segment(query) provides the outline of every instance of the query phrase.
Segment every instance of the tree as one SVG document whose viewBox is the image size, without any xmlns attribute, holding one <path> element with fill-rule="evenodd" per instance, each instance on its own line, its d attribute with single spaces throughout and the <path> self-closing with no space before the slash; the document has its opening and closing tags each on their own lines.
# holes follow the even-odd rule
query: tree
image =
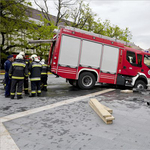
<svg viewBox="0 0 150 150">
<path fill-rule="evenodd" d="M 105 35 L 106 35 L 106 32 L 105 27 L 103 23 L 101 23 L 101 19 L 100 21 L 99 17 L 97 21 L 94 21 L 93 26 L 93 32 L 98 34 Z"/>
<path fill-rule="evenodd" d="M 67 15 L 70 8 L 69 7 L 73 5 L 75 5 L 78 0 L 53 0 L 56 7 L 57 12 L 56 17 L 55 24 L 54 22 L 55 26 L 58 26 L 61 21 L 63 20 L 64 22 L 67 21 L 62 19 L 65 19 Z M 40 6 L 40 4 L 38 4 L 37 0 L 34 0 L 35 3 L 40 9 L 45 18 L 46 20 L 47 18 L 47 20 L 52 22 L 52 19 L 49 17 L 50 11 L 49 12 L 47 1 L 49 0 L 43 0 L 44 4 L 44 7 Z"/>
<path fill-rule="evenodd" d="M 41 18 L 41 24 L 38 24 L 34 22 L 32 22 L 31 27 L 30 25 L 27 31 L 30 36 L 30 37 L 28 36 L 29 39 L 37 40 L 44 39 L 50 39 L 54 36 L 54 32 L 53 31 L 56 27 L 55 25 L 46 19 L 40 14 L 39 14 Z M 44 56 L 44 58 L 47 54 L 50 48 L 50 43 L 46 44 L 37 44 L 36 52 L 38 56 Z M 30 47 L 34 47 L 36 45 L 34 44 L 29 44 Z"/>
<path fill-rule="evenodd" d="M 21 31 L 25 29 L 28 25 L 28 23 L 25 23 L 27 19 L 27 17 L 25 14 L 26 10 L 28 5 L 31 5 L 31 3 L 24 2 L 26 1 L 24 0 L 1 0 L 0 5 L 0 21 L 1 19 L 0 30 L 1 38 L 0 45 L 0 49 L 2 56 L 0 57 L 5 57 L 5 55 L 11 48 L 20 47 L 27 47 L 23 44 L 23 40 L 21 37 L 22 33 Z"/>
<path fill-rule="evenodd" d="M 122 29 L 121 29 L 116 25 L 111 25 L 109 20 L 106 20 L 104 23 L 105 31 L 107 32 L 103 33 L 107 36 L 112 37 L 110 38 L 115 38 L 117 40 L 122 40 L 128 42 L 130 41 L 132 36 L 131 33 L 128 28 Z"/>
<path fill-rule="evenodd" d="M 68 18 L 70 17 L 72 21 L 71 24 L 72 27 L 74 27 L 82 29 L 89 31 L 93 31 L 94 16 L 95 18 L 96 14 L 94 14 L 89 6 L 89 4 L 84 4 L 84 2 L 82 1 L 80 1 L 79 5 L 77 5 L 79 6 L 70 11 L 70 16 L 69 14 Z"/>
<path fill-rule="evenodd" d="M 107 36 L 113 38 L 121 40 L 128 42 L 129 42 L 132 36 L 131 33 L 128 28 L 124 29 L 120 29 L 117 25 L 111 25 L 110 21 L 108 20 L 106 20 L 103 22 L 98 18 L 96 21 L 95 18 L 97 15 L 98 14 L 93 13 L 91 7 L 90 9 L 89 4 L 85 4 L 84 1 L 81 0 L 78 6 L 78 7 L 75 8 L 71 10 L 67 17 L 68 17 L 67 19 L 71 18 L 72 22 L 69 24 L 73 27 L 79 28 L 84 30 L 91 31 L 95 33 Z"/>
<path fill-rule="evenodd" d="M 111 24 L 109 20 L 105 20 L 103 23 L 99 18 L 97 20 L 94 18 L 98 15 L 94 13 L 93 12 L 89 5 L 84 3 L 84 0 L 57 0 L 57 2 L 55 1 L 54 3 L 56 7 L 57 12 L 55 24 L 57 26 L 63 20 L 66 24 L 66 25 L 82 29 L 87 31 L 91 31 L 95 33 L 100 34 L 124 41 L 129 42 L 132 36 L 131 33 L 128 28 L 122 29 L 121 29 L 116 25 L 111 25 Z M 49 17 L 49 12 L 47 2 L 49 0 L 43 0 L 44 2 L 45 8 L 41 7 L 36 1 L 38 0 L 34 0 L 35 2 L 39 7 L 43 13 L 43 15 L 47 20 L 52 21 L 51 18 L 47 17 L 48 15 Z M 76 5 L 77 3 L 78 1 L 78 5 Z"/>
<path fill-rule="evenodd" d="M 6 58 L 6 54 L 7 56 L 10 50 L 14 51 L 13 52 L 17 49 L 21 51 L 21 50 L 25 50 L 29 49 L 31 53 L 31 51 L 36 49 L 37 53 L 41 56 L 41 55 L 45 55 L 49 49 L 47 46 L 49 45 L 38 44 L 34 45 L 32 44 L 28 44 L 28 40 L 31 39 L 50 39 L 55 34 L 51 31 L 53 31 L 55 27 L 54 26 L 51 22 L 41 17 L 41 22 L 42 23 L 38 24 L 33 21 L 30 21 L 27 16 L 26 13 L 28 11 L 27 6 L 31 6 L 31 3 L 27 3 L 25 0 L 2 0 L 0 3 L 0 16 L 1 22 L 0 26 L 1 38 L 0 49 L 1 53 L 1 59 Z M 50 43 L 49 46 L 50 48 Z"/>
<path fill-rule="evenodd" d="M 46 19 L 51 22 L 48 23 L 51 23 L 52 21 L 49 14 L 49 10 L 47 4 L 47 0 L 43 0 L 44 2 L 44 4 L 45 8 L 44 8 L 38 4 L 36 0 L 34 0 L 35 4 L 39 7 L 45 19 Z"/>
</svg>

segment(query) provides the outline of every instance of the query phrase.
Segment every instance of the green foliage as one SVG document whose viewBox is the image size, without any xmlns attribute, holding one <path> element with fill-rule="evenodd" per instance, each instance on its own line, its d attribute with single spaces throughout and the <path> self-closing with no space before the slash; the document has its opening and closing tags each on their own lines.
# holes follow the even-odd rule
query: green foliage
<svg viewBox="0 0 150 150">
<path fill-rule="evenodd" d="M 128 42 L 131 40 L 132 36 L 132 35 L 128 28 L 124 29 L 120 29 L 117 25 L 111 25 L 110 21 L 108 20 L 106 20 L 103 22 L 98 18 L 96 21 L 95 18 L 97 15 L 98 14 L 94 14 L 89 6 L 89 4 L 84 4 L 84 2 L 82 1 L 80 1 L 79 6 L 75 8 L 67 15 L 67 20 L 70 17 L 72 21 L 71 26 L 74 27 L 89 31 L 91 31 L 95 33 L 104 35 L 113 38 L 121 40 Z"/>
<path fill-rule="evenodd" d="M 104 23 L 105 31 L 107 31 L 103 34 L 112 38 L 114 38 L 118 40 L 122 40 L 128 42 L 129 42 L 132 36 L 131 33 L 128 28 L 124 29 L 120 29 L 117 25 L 111 25 L 109 20 L 106 20 Z"/>
<path fill-rule="evenodd" d="M 28 25 L 24 22 L 27 20 L 27 16 L 25 15 L 26 7 L 31 5 L 31 3 L 24 2 L 26 1 L 24 0 L 1 0 L 0 5 L 0 18 L 1 22 L 0 27 L 1 38 L 2 36 L 0 43 L 0 49 L 2 56 L 2 57 L 6 55 L 3 54 L 7 53 L 10 48 L 17 47 L 22 47 L 22 40 L 23 39 L 17 38 L 22 36 L 21 30 L 26 28 L 27 26 Z"/>
<path fill-rule="evenodd" d="M 39 14 L 41 18 L 41 23 L 39 24 L 36 23 L 32 21 L 32 22 L 28 28 L 27 32 L 29 32 L 26 34 L 30 35 L 27 37 L 34 40 L 47 39 L 51 39 L 54 35 L 53 30 L 57 27 L 55 26 L 54 25 L 54 24 L 43 17 L 41 16 L 43 15 Z M 46 44 L 38 44 L 36 50 L 36 51 L 39 56 L 43 56 L 47 55 L 48 52 L 50 48 L 50 43 Z M 31 48 L 36 44 L 29 44 L 30 48 Z"/>
<path fill-rule="evenodd" d="M 71 26 L 74 27 L 82 29 L 89 31 L 92 31 L 93 30 L 93 26 L 94 18 L 96 15 L 97 14 L 94 14 L 89 6 L 89 4 L 84 4 L 83 1 L 81 1 L 78 6 L 79 7 L 77 7 L 70 11 L 70 14 L 66 17 L 70 18 L 69 17 L 74 21 L 71 22 Z"/>
<path fill-rule="evenodd" d="M 42 17 L 46 15 L 41 15 L 39 14 L 41 18 L 41 22 L 39 23 L 29 20 L 26 14 L 28 5 L 29 7 L 32 3 L 26 2 L 26 0 L 1 0 L 0 3 L 0 21 L 1 19 L 0 30 L 1 37 L 0 46 L 0 50 L 1 58 L 2 58 L 6 57 L 6 53 L 13 51 L 19 48 L 20 51 L 23 50 L 27 49 L 32 50 L 36 50 L 36 51 L 39 56 L 43 56 L 47 55 L 50 47 L 50 44 L 28 44 L 28 40 L 51 39 L 54 35 L 53 31 L 56 27 L 53 22 L 51 22 L 49 18 L 44 17 Z M 78 7 L 77 7 L 73 9 L 69 12 L 67 7 L 65 7 L 63 7 L 67 9 L 63 11 L 66 13 L 59 12 L 60 14 L 64 14 L 58 19 L 63 19 L 63 17 L 67 17 L 65 18 L 73 21 L 68 25 L 72 24 L 71 25 L 71 26 L 89 31 L 107 36 L 112 37 L 116 39 L 123 40 L 129 42 L 132 36 L 128 28 L 124 29 L 120 29 L 117 25 L 111 25 L 110 21 L 108 20 L 107 20 L 103 22 L 99 19 L 95 19 L 97 15 L 97 14 L 93 13 L 93 12 L 89 6 L 89 4 L 85 4 L 82 0 L 77 4 L 79 4 Z M 60 3 L 62 4 L 59 6 L 63 5 L 64 6 L 64 3 Z M 61 20 L 57 21 L 60 23 Z M 62 1 L 60 2 L 64 2 L 66 1 Z M 61 9 L 58 10 L 61 11 Z M 47 14 L 48 16 L 48 11 Z"/>
<path fill-rule="evenodd" d="M 28 44 L 28 40 L 31 39 L 37 40 L 38 39 L 51 39 L 53 35 L 53 32 L 52 32 L 55 27 L 51 22 L 41 16 L 41 23 L 36 24 L 38 23 L 29 20 L 26 14 L 28 10 L 26 6 L 31 6 L 31 3 L 26 2 L 26 0 L 1 0 L 0 5 L 0 18 L 1 22 L 0 27 L 1 38 L 0 45 L 0 50 L 1 58 L 6 58 L 6 53 L 14 51 L 17 49 L 21 51 L 25 49 L 29 49 L 31 51 L 36 49 L 36 51 L 39 56 L 47 54 L 49 50 L 50 46 L 50 44 Z"/>
</svg>

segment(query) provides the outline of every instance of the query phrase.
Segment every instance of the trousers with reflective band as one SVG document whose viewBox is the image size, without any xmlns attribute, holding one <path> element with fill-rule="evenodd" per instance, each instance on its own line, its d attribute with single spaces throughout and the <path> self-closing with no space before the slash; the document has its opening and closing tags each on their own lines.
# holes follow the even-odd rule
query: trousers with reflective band
<svg viewBox="0 0 150 150">
<path fill-rule="evenodd" d="M 32 92 L 30 93 L 35 94 L 33 92 L 37 91 L 37 94 L 40 90 L 41 92 L 41 86 L 40 88 L 41 82 L 39 81 L 31 81 L 31 90 Z"/>
<path fill-rule="evenodd" d="M 12 79 L 24 79 L 24 77 L 22 77 L 12 76 Z"/>
<path fill-rule="evenodd" d="M 10 94 L 12 95 L 16 95 L 15 94 L 17 88 L 17 95 L 22 95 L 23 86 L 24 80 L 20 80 L 12 79 L 11 82 L 11 88 L 10 92 L 14 94 Z"/>
</svg>

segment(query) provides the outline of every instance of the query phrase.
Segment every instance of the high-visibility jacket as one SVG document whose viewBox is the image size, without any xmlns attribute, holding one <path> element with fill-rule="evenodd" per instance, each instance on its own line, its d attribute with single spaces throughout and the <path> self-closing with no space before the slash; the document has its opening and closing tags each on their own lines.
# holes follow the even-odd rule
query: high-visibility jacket
<svg viewBox="0 0 150 150">
<path fill-rule="evenodd" d="M 25 79 L 23 78 L 28 76 L 28 70 L 26 65 L 24 61 L 25 60 L 17 59 L 12 63 L 12 64 L 9 70 L 9 76 L 13 79 L 21 79 L 19 80 L 23 79 Z"/>
<path fill-rule="evenodd" d="M 42 64 L 42 70 L 41 75 L 44 76 L 48 74 L 48 65 L 46 64 Z"/>
<path fill-rule="evenodd" d="M 41 76 L 42 66 L 39 62 L 33 61 L 29 66 L 28 70 L 30 71 L 30 80 L 33 81 L 40 81 L 41 80 Z"/>
<path fill-rule="evenodd" d="M 25 59 L 24 62 L 26 63 L 27 67 L 28 69 L 30 64 L 29 60 Z"/>
</svg>

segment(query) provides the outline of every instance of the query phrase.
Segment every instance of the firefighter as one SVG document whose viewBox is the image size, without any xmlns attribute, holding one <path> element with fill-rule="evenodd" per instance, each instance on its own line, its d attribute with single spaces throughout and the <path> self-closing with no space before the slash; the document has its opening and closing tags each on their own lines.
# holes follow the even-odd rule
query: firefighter
<svg viewBox="0 0 150 150">
<path fill-rule="evenodd" d="M 30 64 L 28 70 L 29 68 L 30 73 L 31 89 L 31 95 L 28 97 L 34 97 L 36 96 L 36 92 L 38 97 L 39 96 L 41 95 L 41 89 L 40 85 L 41 81 L 41 77 L 42 65 L 41 66 L 40 61 L 38 57 L 36 56 L 38 55 L 32 55 L 31 58 L 33 62 Z"/>
<path fill-rule="evenodd" d="M 11 93 L 11 99 L 14 99 L 16 90 L 16 86 L 17 88 L 17 99 L 22 99 L 22 91 L 24 80 L 24 76 L 28 77 L 26 76 L 28 76 L 28 70 L 26 65 L 23 59 L 23 56 L 22 55 L 18 55 L 17 54 L 16 59 L 12 64 L 12 66 L 11 66 L 9 71 L 9 75 L 11 79 L 11 88 L 10 93 L 11 91 L 10 95 Z"/>
<path fill-rule="evenodd" d="M 6 83 L 5 88 L 5 96 L 6 98 L 10 97 L 10 92 L 11 84 L 11 80 L 9 78 L 9 73 L 8 73 L 13 61 L 14 61 L 14 59 L 13 55 L 9 55 L 7 58 L 7 59 L 4 64 L 5 74 L 5 85 Z"/>
<path fill-rule="evenodd" d="M 26 95 L 30 94 L 28 92 L 28 77 L 25 77 L 24 80 L 24 91 Z M 26 62 L 27 70 L 29 68 L 29 64 L 30 64 L 28 60 L 26 59 L 25 54 L 24 52 L 20 52 L 19 55 L 22 55 L 24 59 L 25 64 Z"/>
<path fill-rule="evenodd" d="M 45 64 L 45 59 L 42 59 L 40 62 L 42 65 L 41 80 L 41 90 L 46 91 L 47 91 L 47 80 L 48 74 L 47 76 L 48 72 L 48 66 L 49 65 Z"/>
</svg>

